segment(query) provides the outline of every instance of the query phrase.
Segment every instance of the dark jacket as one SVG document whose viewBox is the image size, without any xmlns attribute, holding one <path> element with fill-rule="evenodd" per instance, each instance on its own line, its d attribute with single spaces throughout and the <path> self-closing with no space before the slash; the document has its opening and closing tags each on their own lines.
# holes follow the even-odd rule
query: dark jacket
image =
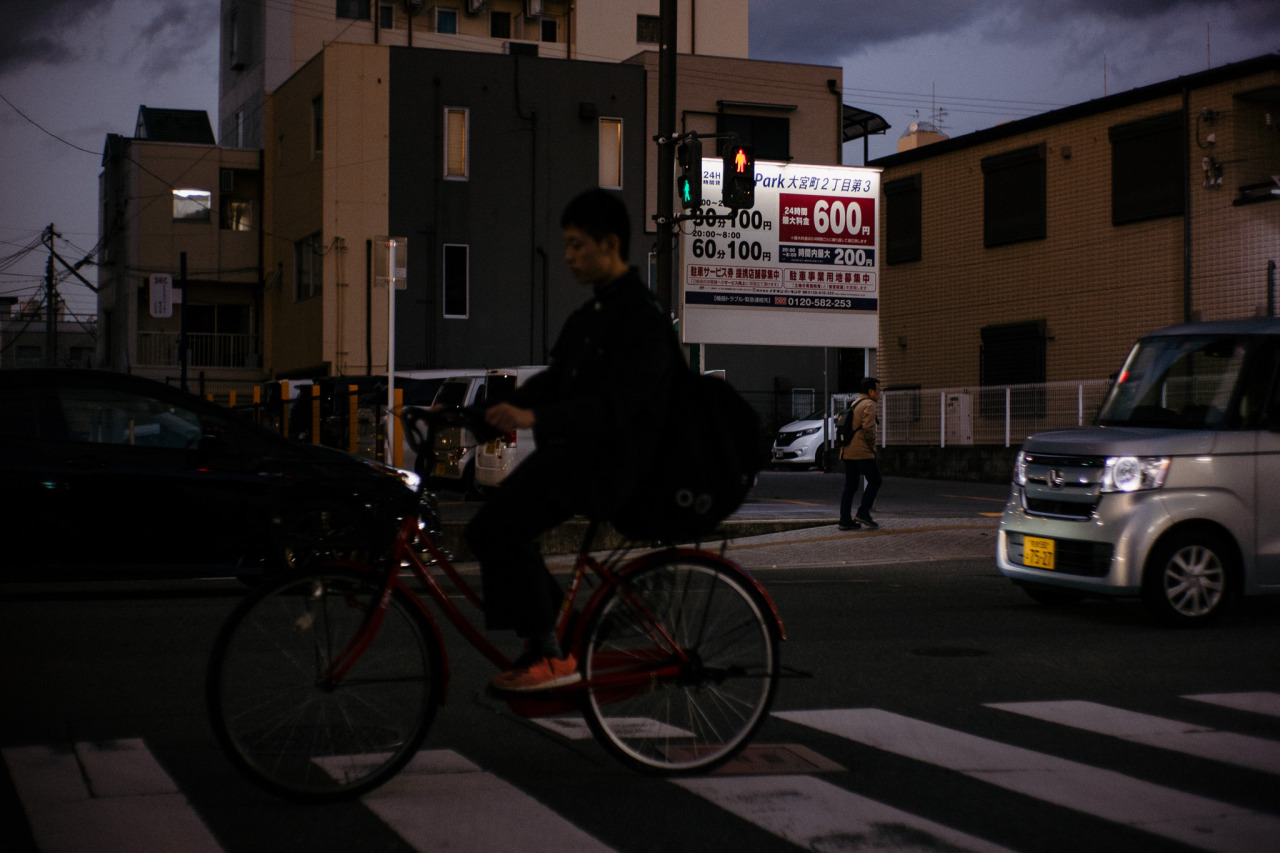
<svg viewBox="0 0 1280 853">
<path fill-rule="evenodd" d="M 552 349 L 547 369 L 532 377 L 505 398 L 508 403 L 534 409 L 536 453 L 555 453 L 566 458 L 564 474 L 581 489 L 583 501 L 580 511 L 597 518 L 606 518 L 629 492 L 642 468 L 655 462 L 658 439 L 674 371 L 687 369 L 668 317 L 632 268 L 623 277 L 594 290 L 592 298 L 570 315 Z"/>
</svg>

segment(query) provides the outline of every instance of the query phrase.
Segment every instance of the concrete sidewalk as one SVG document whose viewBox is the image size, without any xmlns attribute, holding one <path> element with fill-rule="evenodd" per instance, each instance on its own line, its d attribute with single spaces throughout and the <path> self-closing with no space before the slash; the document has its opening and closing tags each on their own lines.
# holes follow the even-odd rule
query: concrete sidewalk
<svg viewBox="0 0 1280 853">
<path fill-rule="evenodd" d="M 724 525 L 726 555 L 746 569 L 863 565 L 948 559 L 995 557 L 998 518 L 926 518 L 910 516 L 897 517 L 880 514 L 878 530 L 839 531 L 834 522 L 810 519 L 778 519 L 770 521 L 727 521 Z M 575 519 L 548 534 L 541 543 L 552 571 L 570 569 L 587 527 L 585 519 Z M 465 569 L 477 568 L 461 539 L 461 524 L 446 524 L 444 542 L 458 564 L 470 563 Z M 610 529 L 599 531 L 592 550 L 605 553 L 624 544 L 620 536 Z M 709 550 L 720 550 L 721 539 L 709 539 L 700 544 Z"/>
</svg>

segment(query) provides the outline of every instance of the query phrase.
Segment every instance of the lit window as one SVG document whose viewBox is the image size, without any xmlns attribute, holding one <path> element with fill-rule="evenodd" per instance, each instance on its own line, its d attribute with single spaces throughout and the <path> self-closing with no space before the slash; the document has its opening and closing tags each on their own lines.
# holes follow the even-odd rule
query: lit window
<svg viewBox="0 0 1280 853">
<path fill-rule="evenodd" d="M 622 120 L 614 118 L 601 118 L 598 125 L 599 143 L 599 186 L 607 188 L 620 189 L 622 185 Z"/>
<path fill-rule="evenodd" d="M 468 151 L 469 111 L 464 108 L 445 107 L 445 128 L 444 178 L 464 180 L 468 177 Z"/>
<path fill-rule="evenodd" d="M 198 222 L 211 222 L 211 192 L 197 189 L 174 189 L 172 193 L 173 199 L 173 221 Z"/>
</svg>

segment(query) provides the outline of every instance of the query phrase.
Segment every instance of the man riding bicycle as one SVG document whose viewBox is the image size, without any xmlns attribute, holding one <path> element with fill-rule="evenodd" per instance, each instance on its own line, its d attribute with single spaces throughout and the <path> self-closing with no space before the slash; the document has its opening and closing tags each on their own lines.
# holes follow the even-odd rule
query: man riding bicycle
<svg viewBox="0 0 1280 853">
<path fill-rule="evenodd" d="M 498 430 L 533 429 L 537 449 L 512 472 L 466 527 L 466 539 L 480 562 L 487 629 L 511 629 L 526 640 L 525 652 L 490 684 L 499 691 L 525 692 L 570 684 L 580 680 L 575 657 L 563 653 L 554 628 L 563 590 L 546 567 L 536 543 L 537 537 L 578 513 L 604 520 L 620 505 L 643 470 L 658 463 L 657 442 L 673 375 L 688 368 L 679 357 L 670 320 L 627 260 L 632 225 L 626 207 L 616 194 L 598 188 L 580 194 L 569 203 L 561 217 L 566 261 L 573 276 L 592 290 L 590 298 L 568 318 L 550 354 L 548 367 L 487 409 L 484 419 Z"/>
</svg>

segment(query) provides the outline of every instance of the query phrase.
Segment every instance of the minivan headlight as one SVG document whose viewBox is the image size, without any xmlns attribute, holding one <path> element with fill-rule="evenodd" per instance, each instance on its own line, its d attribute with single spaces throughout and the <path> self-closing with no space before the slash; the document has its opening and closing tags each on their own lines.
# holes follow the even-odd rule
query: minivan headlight
<svg viewBox="0 0 1280 853">
<path fill-rule="evenodd" d="M 1019 451 L 1015 459 L 1015 463 L 1013 473 L 1013 482 L 1019 486 L 1025 486 L 1027 481 L 1026 474 L 1026 459 L 1024 451 Z"/>
<path fill-rule="evenodd" d="M 819 426 L 817 427 L 806 428 L 799 431 L 798 436 L 807 436 L 815 434 L 823 428 Z"/>
<path fill-rule="evenodd" d="M 1142 490 L 1158 489 L 1163 485 L 1170 462 L 1169 457 L 1146 457 L 1123 456 L 1106 458 L 1102 483 L 1102 492 L 1132 492 Z"/>
</svg>

